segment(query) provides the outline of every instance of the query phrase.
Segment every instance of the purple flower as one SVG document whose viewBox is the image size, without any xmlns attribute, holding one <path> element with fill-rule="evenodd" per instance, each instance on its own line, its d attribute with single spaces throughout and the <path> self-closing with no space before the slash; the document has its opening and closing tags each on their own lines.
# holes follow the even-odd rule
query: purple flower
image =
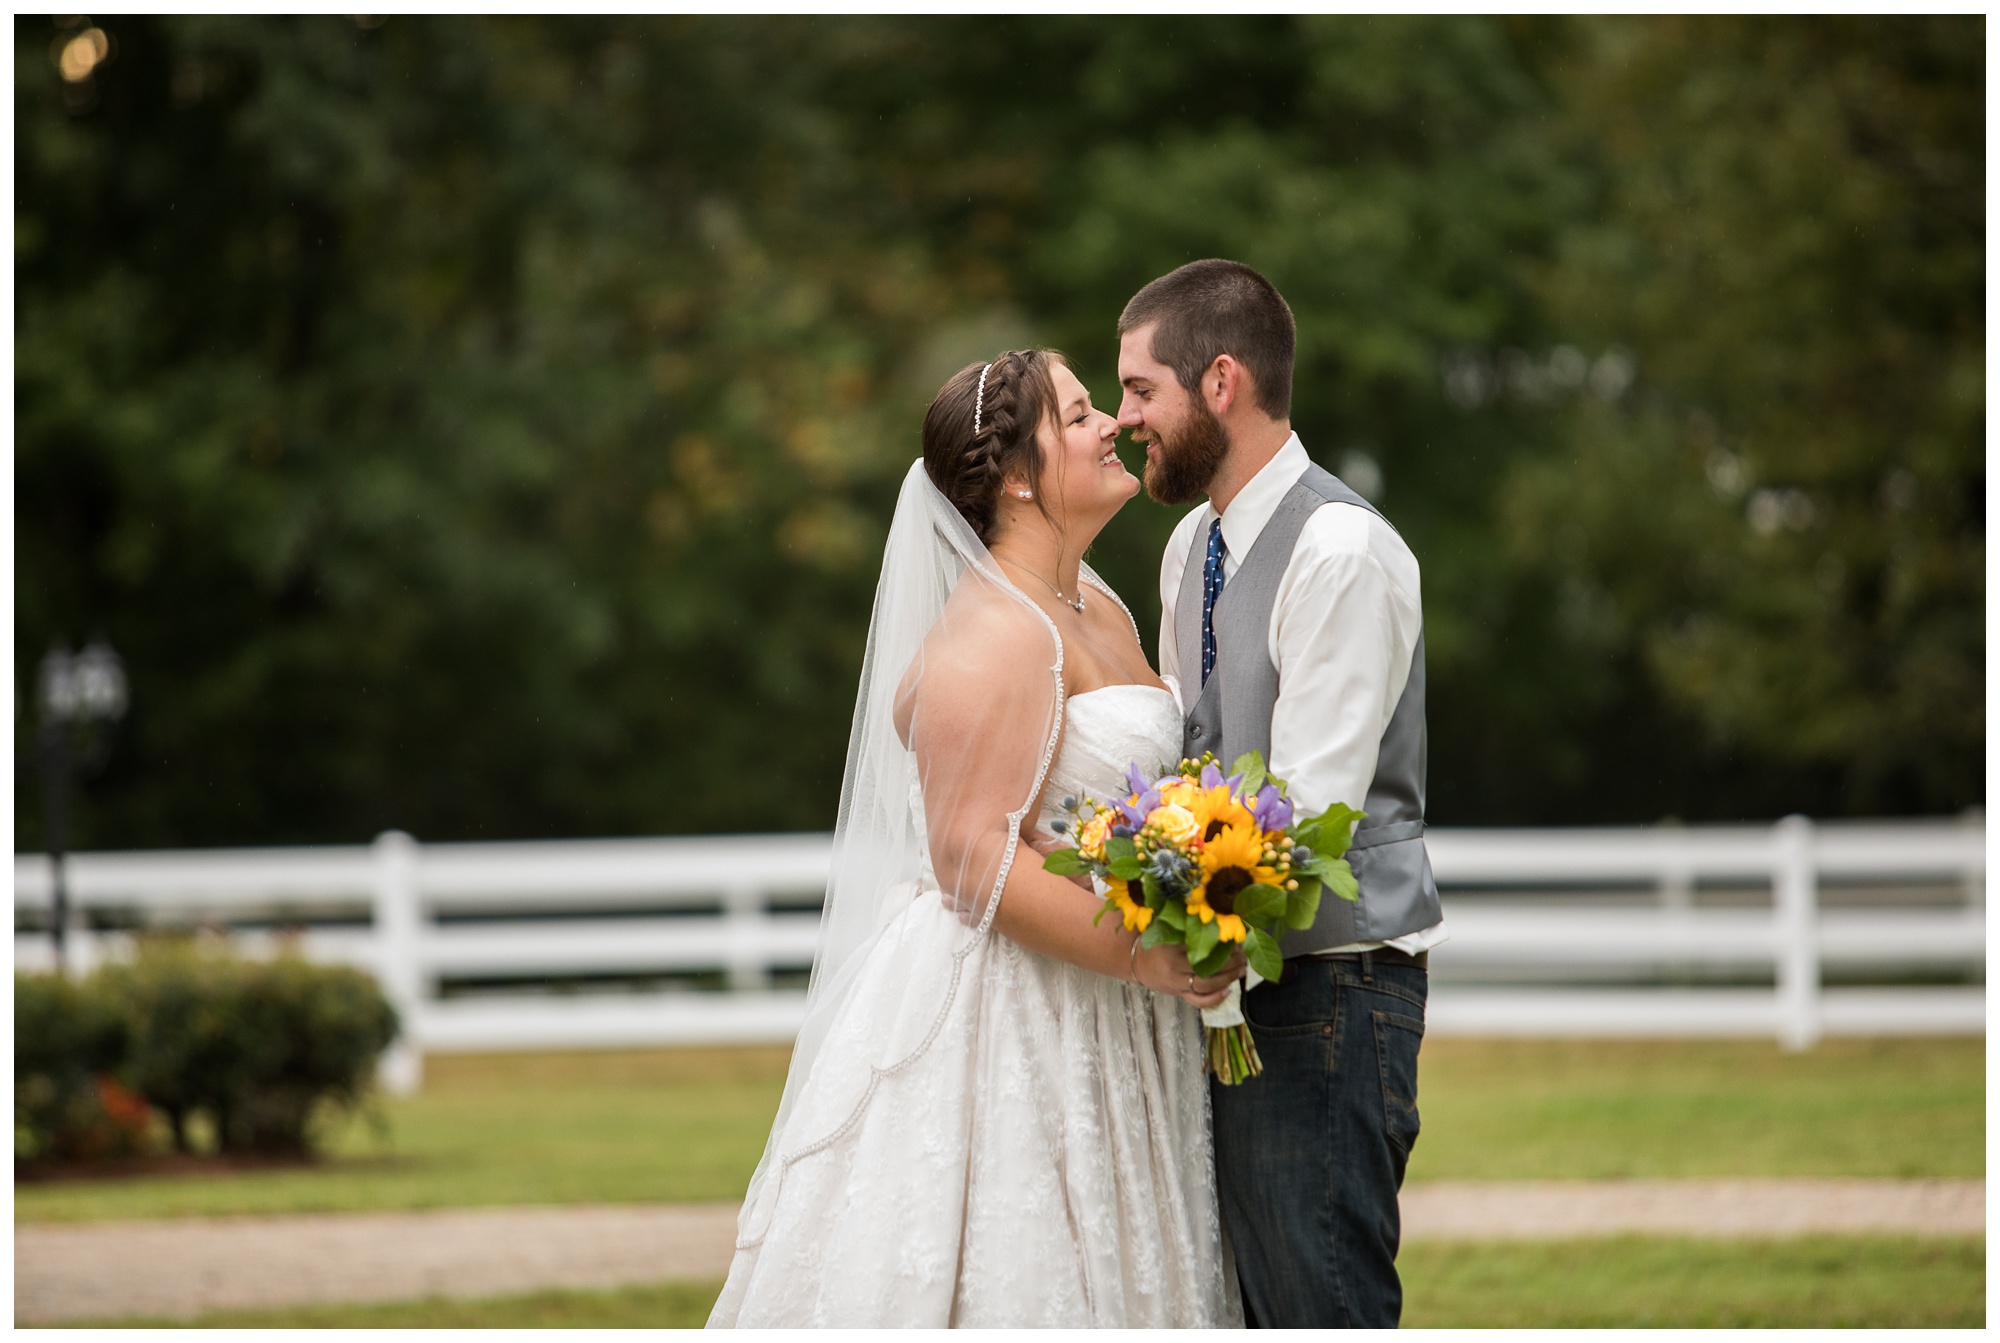
<svg viewBox="0 0 2000 1343">
<path fill-rule="evenodd" d="M 1144 795 L 1151 786 L 1146 777 L 1141 772 L 1137 763 L 1129 764 L 1125 776 L 1126 780 L 1130 787 L 1130 795 Z"/>
<path fill-rule="evenodd" d="M 1125 779 L 1130 789 L 1130 795 L 1137 801 L 1121 799 L 1115 803 L 1114 808 L 1133 832 L 1142 828 L 1146 817 L 1159 803 L 1157 787 L 1150 783 L 1137 764 L 1133 762 L 1126 770 Z"/>
<path fill-rule="evenodd" d="M 1267 784 L 1257 795 L 1252 807 L 1253 815 L 1260 829 L 1267 831 L 1278 831 L 1289 827 L 1293 818 L 1292 804 L 1282 796 L 1275 785 Z"/>
<path fill-rule="evenodd" d="M 1211 762 L 1203 768 L 1200 778 L 1200 786 L 1205 789 L 1212 788 L 1225 783 L 1225 778 L 1218 767 Z"/>
</svg>

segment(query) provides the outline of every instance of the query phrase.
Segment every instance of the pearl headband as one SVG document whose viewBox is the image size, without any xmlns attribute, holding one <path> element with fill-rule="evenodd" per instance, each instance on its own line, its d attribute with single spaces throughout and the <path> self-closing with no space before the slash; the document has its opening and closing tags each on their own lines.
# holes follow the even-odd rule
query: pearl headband
<svg viewBox="0 0 2000 1343">
<path fill-rule="evenodd" d="M 982 421 L 983 405 L 983 396 L 988 374 L 994 363 L 989 363 L 982 370 L 979 382 L 975 408 L 975 416 L 974 437 L 976 438 L 980 431 Z"/>
</svg>

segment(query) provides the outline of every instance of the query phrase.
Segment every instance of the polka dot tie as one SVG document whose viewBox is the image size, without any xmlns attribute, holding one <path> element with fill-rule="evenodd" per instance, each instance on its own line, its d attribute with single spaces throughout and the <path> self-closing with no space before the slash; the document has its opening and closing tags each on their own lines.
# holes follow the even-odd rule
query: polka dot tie
<svg viewBox="0 0 2000 1343">
<path fill-rule="evenodd" d="M 1203 592 L 1201 666 L 1202 685 L 1205 685 L 1213 671 L 1216 660 L 1216 647 L 1213 628 L 1213 610 L 1224 584 L 1223 561 L 1226 552 L 1219 517 L 1211 522 L 1203 571 Z"/>
</svg>

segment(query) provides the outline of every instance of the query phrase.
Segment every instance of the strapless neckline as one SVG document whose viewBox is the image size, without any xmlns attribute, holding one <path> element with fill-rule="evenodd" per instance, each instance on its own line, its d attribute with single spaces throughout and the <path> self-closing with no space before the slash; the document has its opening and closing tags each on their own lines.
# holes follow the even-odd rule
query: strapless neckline
<svg viewBox="0 0 2000 1343">
<path fill-rule="evenodd" d="M 1162 686 L 1153 686 L 1140 683 L 1117 683 L 1096 688 L 1092 690 L 1070 694 L 1066 696 L 1067 701 L 1073 703 L 1079 700 L 1113 691 L 1130 690 L 1139 690 L 1167 696 L 1178 705 L 1178 699 L 1172 690 Z"/>
</svg>

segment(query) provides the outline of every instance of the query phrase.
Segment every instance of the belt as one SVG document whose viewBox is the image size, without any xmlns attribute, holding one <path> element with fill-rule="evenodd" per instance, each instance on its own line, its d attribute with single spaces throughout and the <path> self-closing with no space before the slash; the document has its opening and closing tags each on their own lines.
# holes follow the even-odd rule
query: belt
<svg viewBox="0 0 2000 1343">
<path fill-rule="evenodd" d="M 1413 955 L 1391 947 L 1382 947 L 1367 951 L 1310 953 L 1292 959 L 1312 961 L 1328 961 L 1367 965 L 1371 963 L 1402 966 L 1428 970 L 1428 951 Z"/>
</svg>

